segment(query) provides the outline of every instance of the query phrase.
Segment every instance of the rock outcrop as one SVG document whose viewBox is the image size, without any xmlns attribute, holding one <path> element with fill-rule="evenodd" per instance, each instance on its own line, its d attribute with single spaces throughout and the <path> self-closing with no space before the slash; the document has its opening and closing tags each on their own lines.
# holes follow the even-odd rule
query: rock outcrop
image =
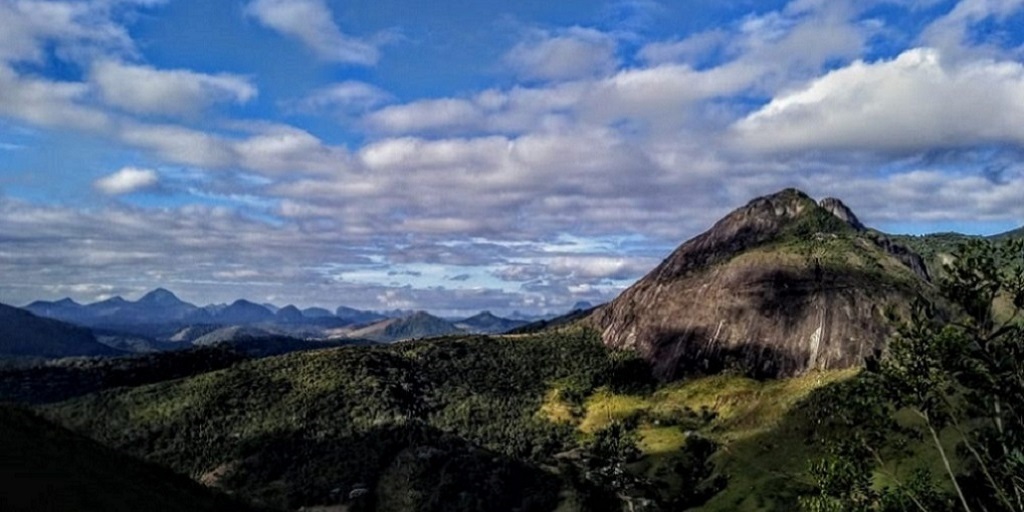
<svg viewBox="0 0 1024 512">
<path fill-rule="evenodd" d="M 836 198 L 830 197 L 820 201 L 819 206 L 846 223 L 856 230 L 861 231 L 867 229 L 859 220 L 853 212 L 840 200 Z"/>
<path fill-rule="evenodd" d="M 773 195 L 759 198 L 725 216 L 708 231 L 684 243 L 660 265 L 610 303 L 598 309 L 584 322 L 600 330 L 608 346 L 637 349 L 653 363 L 657 375 L 665 379 L 692 372 L 709 373 L 732 368 L 759 377 L 789 376 L 813 369 L 843 368 L 858 365 L 880 353 L 892 325 L 887 314 L 906 312 L 917 295 L 930 293 L 931 285 L 906 261 L 878 242 L 847 207 L 834 198 L 818 204 L 798 190 L 788 189 Z"/>
</svg>

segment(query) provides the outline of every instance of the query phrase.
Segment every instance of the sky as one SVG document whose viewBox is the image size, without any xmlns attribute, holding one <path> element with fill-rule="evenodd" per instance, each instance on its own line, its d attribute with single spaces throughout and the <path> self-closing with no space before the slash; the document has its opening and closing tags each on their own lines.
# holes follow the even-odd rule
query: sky
<svg viewBox="0 0 1024 512">
<path fill-rule="evenodd" d="M 754 197 L 796 186 L 816 198 L 839 196 L 869 225 L 895 234 L 947 231 L 996 234 L 1024 223 L 1024 0 L 794 0 L 790 1 L 548 0 L 222 0 L 0 0 L 0 302 L 16 304 L 68 296 L 83 303 L 119 295 L 132 299 L 160 285 L 199 305 L 243 298 L 282 305 L 428 310 L 449 315 L 487 310 L 501 314 L 566 312 L 578 301 L 605 302 L 651 269 L 678 245 Z"/>
</svg>

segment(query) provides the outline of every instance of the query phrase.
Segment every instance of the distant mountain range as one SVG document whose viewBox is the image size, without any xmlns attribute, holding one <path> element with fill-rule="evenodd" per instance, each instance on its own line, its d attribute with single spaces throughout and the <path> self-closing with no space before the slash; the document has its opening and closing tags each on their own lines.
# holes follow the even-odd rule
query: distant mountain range
<svg viewBox="0 0 1024 512">
<path fill-rule="evenodd" d="M 20 320 L 7 322 L 0 329 L 0 334 L 5 336 L 0 347 L 0 356 L 39 357 L 94 356 L 157 352 L 199 346 L 244 342 L 251 345 L 254 340 L 333 340 L 348 343 L 364 341 L 385 343 L 463 333 L 484 334 L 500 334 L 524 325 L 527 321 L 504 318 L 485 312 L 463 319 L 443 319 L 427 313 L 397 310 L 388 313 L 367 311 L 341 306 L 334 311 L 316 307 L 301 309 L 293 305 L 281 307 L 239 299 L 230 304 L 212 304 L 200 307 L 182 300 L 169 290 L 160 287 L 133 301 L 118 297 L 83 305 L 69 298 L 53 301 L 35 301 L 22 309 L 7 307 L 1 313 Z"/>
<path fill-rule="evenodd" d="M 333 312 L 319 307 L 300 309 L 292 304 L 281 307 L 271 304 L 258 304 L 241 298 L 230 304 L 212 304 L 202 307 L 183 301 L 167 289 L 157 288 L 134 302 L 117 297 L 89 304 L 80 304 L 69 298 L 53 301 L 36 301 L 22 308 L 39 316 L 94 328 L 118 329 L 175 341 L 186 341 L 181 329 L 202 329 L 204 335 L 220 327 L 233 326 L 277 326 L 277 334 L 296 333 L 307 336 L 311 333 L 300 328 L 321 329 L 334 329 L 352 326 L 369 326 L 379 322 L 417 316 L 419 312 L 400 310 L 385 312 L 375 312 L 340 306 Z M 423 334 L 436 331 L 443 332 L 500 333 L 522 325 L 535 317 L 512 319 L 498 317 L 487 311 L 471 317 L 450 321 L 460 326 L 454 329 L 438 328 L 433 330 L 411 329 L 411 334 Z M 419 323 L 424 319 L 421 314 L 418 320 L 406 320 L 400 324 Z"/>
</svg>

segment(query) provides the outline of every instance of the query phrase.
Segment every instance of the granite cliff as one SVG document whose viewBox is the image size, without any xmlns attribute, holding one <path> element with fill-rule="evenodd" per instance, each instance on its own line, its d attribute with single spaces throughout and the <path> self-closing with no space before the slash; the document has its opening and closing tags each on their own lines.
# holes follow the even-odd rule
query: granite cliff
<svg viewBox="0 0 1024 512">
<path fill-rule="evenodd" d="M 712 373 L 729 369 L 760 377 L 796 376 L 809 370 L 853 367 L 880 353 L 893 325 L 889 317 L 906 313 L 916 297 L 931 294 L 932 286 L 920 257 L 877 232 L 866 228 L 843 202 L 831 197 L 818 203 L 799 190 L 789 189 L 757 199 L 725 216 L 708 231 L 684 243 L 648 275 L 582 321 L 600 331 L 606 345 L 637 350 L 652 362 L 657 376 L 666 379 L 689 373 Z"/>
</svg>

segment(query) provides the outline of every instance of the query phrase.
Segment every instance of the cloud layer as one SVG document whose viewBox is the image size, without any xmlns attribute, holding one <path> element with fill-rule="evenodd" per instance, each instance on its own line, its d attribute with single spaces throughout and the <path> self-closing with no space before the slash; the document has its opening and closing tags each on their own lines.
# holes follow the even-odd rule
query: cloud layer
<svg viewBox="0 0 1024 512">
<path fill-rule="evenodd" d="M 987 231 L 1024 225 L 1024 124 L 1024 2 L 871 2 L 794 0 L 774 8 L 682 11 L 672 3 L 637 2 L 631 10 L 609 9 L 537 20 L 527 7 L 507 6 L 506 16 L 456 11 L 404 1 L 392 11 L 323 0 L 253 0 L 185 27 L 161 1 L 0 1 L 0 147 L 8 158 L 0 167 L 0 302 L 70 295 L 83 301 L 165 285 L 198 303 L 244 297 L 307 305 L 434 309 L 440 311 L 564 311 L 578 301 L 602 302 L 656 265 L 674 247 L 754 196 L 797 185 L 815 196 L 839 195 L 870 225 L 893 230 L 968 229 Z M 181 37 L 169 39 L 148 20 L 173 24 Z M 179 48 L 193 29 L 206 47 Z M 203 30 L 236 42 L 224 46 Z"/>
</svg>

